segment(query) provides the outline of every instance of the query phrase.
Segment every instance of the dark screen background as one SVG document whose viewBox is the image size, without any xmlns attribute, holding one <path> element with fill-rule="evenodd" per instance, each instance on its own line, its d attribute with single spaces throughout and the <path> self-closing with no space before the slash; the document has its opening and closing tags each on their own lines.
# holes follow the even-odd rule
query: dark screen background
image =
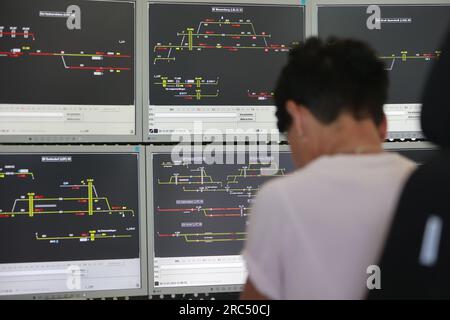
<svg viewBox="0 0 450 320">
<path fill-rule="evenodd" d="M 4 26 L 6 32 L 12 26 L 18 27 L 18 33 L 25 27 L 29 27 L 31 33 L 35 33 L 35 40 L 18 37 L 12 39 L 8 36 L 0 37 L 0 52 L 9 52 L 14 48 L 31 47 L 27 52 L 40 52 L 58 53 L 62 51 L 79 54 L 81 52 L 92 54 L 99 52 L 119 52 L 123 55 L 130 55 L 132 58 L 106 58 L 100 62 L 84 57 L 65 57 L 66 63 L 70 66 L 93 66 L 131 68 L 131 70 L 111 73 L 105 70 L 103 76 L 94 76 L 93 70 L 66 70 L 60 56 L 31 56 L 27 54 L 17 58 L 13 58 L 0 56 L 0 103 L 9 104 L 64 104 L 95 105 L 134 105 L 135 86 L 134 65 L 135 45 L 134 3 L 73 0 L 13 0 L 15 1 L 0 1 L 0 26 Z M 50 11 L 65 12 L 69 5 L 78 5 L 81 9 L 81 30 L 69 30 L 66 25 L 67 18 L 44 18 L 39 16 L 39 11 Z"/>
<path fill-rule="evenodd" d="M 365 24 L 370 15 L 366 13 L 367 6 L 327 6 L 319 7 L 318 16 L 318 28 L 319 36 L 325 38 L 331 36 L 356 38 L 367 42 L 377 51 L 380 56 L 400 55 L 401 51 L 407 51 L 409 55 L 434 53 L 439 50 L 450 21 L 450 6 L 407 6 L 381 5 L 381 18 L 412 18 L 412 23 L 407 24 L 387 23 L 381 23 L 381 30 L 369 30 Z M 397 60 L 394 65 L 393 70 L 389 72 L 391 82 L 388 103 L 420 103 L 424 85 L 434 60 L 427 61 L 420 59 L 409 59 L 405 61 Z M 386 64 L 390 66 L 391 60 L 385 60 Z"/>
<path fill-rule="evenodd" d="M 36 198 L 40 196 L 47 198 L 63 198 L 87 197 L 87 188 L 77 190 L 59 187 L 65 182 L 71 185 L 79 185 L 81 181 L 92 178 L 99 197 L 107 197 L 111 207 L 125 207 L 134 211 L 134 216 L 127 214 L 123 217 L 118 214 L 99 213 L 91 216 L 72 214 L 36 214 L 32 217 L 25 215 L 7 216 L 0 214 L 0 263 L 13 263 L 80 260 L 115 259 L 139 258 L 139 228 L 138 223 L 139 209 L 138 154 L 55 154 L 59 156 L 72 156 L 72 163 L 56 163 L 42 162 L 41 157 L 49 154 L 27 154 L 25 155 L 0 155 L 0 168 L 13 165 L 17 169 L 27 169 L 34 174 L 34 181 L 31 177 L 9 176 L 0 179 L 0 210 L 11 213 L 15 200 L 32 192 L 36 194 Z M 131 234 L 132 238 L 98 239 L 93 242 L 81 242 L 77 240 L 62 240 L 57 244 L 35 240 L 35 234 L 54 236 L 64 236 L 72 233 L 76 235 L 98 229 L 116 229 L 118 234 Z M 63 205 L 63 210 L 87 210 L 87 203 L 71 202 Z M 28 209 L 27 203 L 16 204 L 15 212 L 22 208 Z M 52 204 L 56 201 L 46 202 L 35 202 L 35 204 Z M 99 206 L 105 207 L 103 199 Z M 55 208 L 49 208 L 45 210 L 55 210 Z"/>
</svg>

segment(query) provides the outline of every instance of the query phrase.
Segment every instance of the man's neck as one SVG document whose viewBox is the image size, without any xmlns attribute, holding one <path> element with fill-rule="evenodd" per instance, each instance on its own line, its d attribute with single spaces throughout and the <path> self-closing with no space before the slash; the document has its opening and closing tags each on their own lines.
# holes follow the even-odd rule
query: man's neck
<svg viewBox="0 0 450 320">
<path fill-rule="evenodd" d="M 383 151 L 380 135 L 374 123 L 370 120 L 355 121 L 351 116 L 342 116 L 336 123 L 324 129 L 323 142 L 323 148 L 322 152 L 329 155 L 343 153 L 378 153 Z"/>
</svg>

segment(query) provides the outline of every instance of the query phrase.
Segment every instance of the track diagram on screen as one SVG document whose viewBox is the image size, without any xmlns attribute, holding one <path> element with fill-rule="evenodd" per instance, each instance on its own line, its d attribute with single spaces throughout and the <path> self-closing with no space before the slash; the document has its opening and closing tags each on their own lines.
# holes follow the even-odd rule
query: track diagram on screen
<svg viewBox="0 0 450 320">
<path fill-rule="evenodd" d="M 29 260 L 38 262 L 74 260 L 86 260 L 97 258 L 115 259 L 124 256 L 139 256 L 139 197 L 137 154 L 133 153 L 95 153 L 77 152 L 69 154 L 63 151 L 56 153 L 17 152 L 0 154 L 0 237 L 3 242 L 11 240 L 1 251 L 0 259 L 25 262 Z"/>
<path fill-rule="evenodd" d="M 252 99 L 257 99 L 255 100 L 261 101 L 270 100 L 274 98 L 274 92 L 270 91 L 261 91 L 247 90 L 247 96 Z"/>
<path fill-rule="evenodd" d="M 24 169 L 26 168 L 19 169 L 14 165 L 5 165 L 2 167 L 0 167 L 0 182 L 5 181 L 6 181 L 7 178 L 12 177 L 20 179 L 28 179 L 35 180 L 35 174 L 31 171 L 28 169 Z"/>
<path fill-rule="evenodd" d="M 183 185 L 182 192 L 203 193 L 211 192 L 216 193 L 226 193 L 233 196 L 248 198 L 252 198 L 260 189 L 259 185 L 251 182 L 251 180 L 257 181 L 263 179 L 267 179 L 271 177 L 280 177 L 286 175 L 286 168 L 273 167 L 268 163 L 251 163 L 237 169 L 239 173 L 227 175 L 225 180 L 223 181 L 214 180 L 211 176 L 207 175 L 203 168 L 197 169 L 205 175 L 195 176 L 181 176 L 180 184 Z M 179 174 L 175 174 L 171 179 L 172 184 L 180 178 Z M 197 179 L 200 178 L 200 181 L 191 179 Z M 241 187 L 235 185 L 243 185 Z M 197 185 L 195 186 L 188 186 L 190 185 Z"/>
<path fill-rule="evenodd" d="M 98 214 L 117 214 L 123 216 L 128 215 L 135 216 L 135 211 L 124 206 L 111 205 L 107 197 L 100 197 L 95 187 L 93 179 L 86 179 L 77 184 L 63 184 L 58 187 L 74 192 L 74 197 L 48 197 L 31 192 L 21 196 L 14 201 L 11 211 L 8 212 L 0 211 L 0 217 L 8 217 L 13 218 L 17 216 L 27 216 L 32 218 L 38 215 L 61 215 L 92 216 Z"/>
<path fill-rule="evenodd" d="M 19 29 L 16 27 L 10 27 L 7 29 L 3 26 L 0 26 L 0 39 L 8 37 L 9 38 L 14 39 L 18 38 L 29 39 L 33 41 L 37 40 L 36 39 L 35 33 L 30 31 L 31 28 L 27 27 L 21 27 L 23 28 Z"/>
<path fill-rule="evenodd" d="M 157 256 L 165 256 L 231 255 L 239 254 L 247 237 L 247 226 L 255 196 L 263 184 L 272 178 L 287 176 L 292 169 L 288 154 L 282 154 L 279 159 L 274 160 L 273 155 L 264 157 L 252 157 L 246 154 L 242 162 L 227 164 L 215 164 L 208 165 L 192 162 L 197 157 L 188 158 L 187 161 L 172 161 L 170 156 L 158 155 L 158 161 L 154 162 L 154 202 L 155 236 Z"/>
<path fill-rule="evenodd" d="M 83 51 L 75 52 L 67 52 L 63 50 L 50 52 L 38 49 L 38 38 L 36 33 L 29 31 L 32 29 L 28 27 L 21 28 L 19 33 L 16 27 L 10 27 L 8 32 L 4 31 L 6 28 L 0 26 L 0 58 L 20 59 L 47 58 L 52 58 L 63 68 L 68 71 L 86 71 L 91 72 L 95 76 L 102 76 L 106 73 L 116 74 L 133 70 L 130 66 L 132 57 L 133 56 L 116 51 L 103 51 L 87 52 Z"/>
<path fill-rule="evenodd" d="M 166 44 L 159 42 L 154 46 L 153 51 L 156 55 L 153 61 L 154 64 L 161 62 L 171 62 L 176 61 L 176 55 L 180 52 L 186 52 L 190 53 L 205 50 L 225 50 L 231 52 L 236 52 L 242 50 L 253 50 L 265 52 L 288 52 L 292 44 L 270 44 L 271 34 L 264 32 L 257 33 L 256 29 L 252 21 L 248 19 L 243 19 L 235 20 L 222 18 L 220 19 L 206 19 L 198 23 L 197 27 L 188 27 L 175 35 L 180 39 L 178 43 L 174 43 L 170 42 Z"/>
<path fill-rule="evenodd" d="M 35 240 L 40 241 L 46 241 L 50 243 L 56 244 L 62 241 L 71 241 L 75 240 L 79 242 L 93 242 L 101 240 L 107 240 L 125 238 L 131 238 L 132 236 L 131 234 L 121 233 L 117 230 L 90 230 L 85 232 L 77 233 L 72 233 L 65 235 L 59 235 L 43 234 L 35 233 Z"/>
<path fill-rule="evenodd" d="M 209 184 L 214 185 L 222 185 L 222 181 L 215 181 L 212 176 L 207 173 L 205 168 L 203 166 L 189 171 L 193 174 L 187 175 L 182 175 L 179 173 L 174 173 L 168 181 L 163 181 L 158 178 L 158 184 L 163 185 L 187 185 L 196 184 L 205 185 Z"/>
<path fill-rule="evenodd" d="M 287 173 L 285 168 L 280 168 L 277 166 L 273 166 L 269 163 L 265 163 L 259 164 L 251 163 L 247 166 L 244 166 L 238 169 L 239 173 L 237 174 L 227 176 L 227 184 L 234 184 L 239 183 L 239 179 L 249 179 L 254 178 L 283 176 Z"/>
<path fill-rule="evenodd" d="M 184 214 L 182 215 L 191 214 L 199 214 L 205 217 L 215 218 L 218 217 L 245 217 L 249 215 L 249 209 L 251 208 L 241 205 L 236 208 L 208 208 L 199 206 L 194 208 L 157 208 L 157 213 L 178 214 Z"/>
<path fill-rule="evenodd" d="M 432 53 L 420 53 L 412 54 L 407 51 L 401 51 L 400 54 L 395 54 L 378 57 L 386 62 L 386 70 L 390 71 L 394 71 L 395 66 L 398 62 L 397 61 L 401 62 L 414 61 L 431 61 L 439 59 L 440 55 L 441 55 L 441 51 L 436 51 Z"/>
<path fill-rule="evenodd" d="M 241 241 L 245 241 L 247 233 L 245 232 L 216 232 L 194 233 L 186 233 L 188 234 L 176 232 L 175 233 L 167 234 L 158 233 L 158 237 L 162 238 L 166 237 L 170 237 L 179 238 L 188 243 L 211 243 L 220 242 Z"/>
<path fill-rule="evenodd" d="M 165 76 L 157 75 L 154 80 L 154 84 L 160 86 L 162 90 L 168 94 L 172 95 L 173 97 L 180 98 L 187 100 L 201 100 L 207 98 L 215 98 L 219 96 L 219 78 L 211 79 L 206 79 L 202 77 L 198 76 L 191 79 L 184 79 L 181 77 L 176 77 L 170 78 Z"/>
</svg>

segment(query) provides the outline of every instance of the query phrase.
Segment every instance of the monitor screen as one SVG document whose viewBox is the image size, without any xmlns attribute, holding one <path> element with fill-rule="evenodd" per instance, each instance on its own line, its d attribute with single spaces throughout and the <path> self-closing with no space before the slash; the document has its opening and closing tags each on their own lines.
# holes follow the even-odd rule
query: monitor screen
<svg viewBox="0 0 450 320">
<path fill-rule="evenodd" d="M 388 120 L 389 139 L 408 139 L 422 138 L 420 123 L 421 99 L 427 76 L 434 61 L 439 58 L 441 52 L 439 50 L 450 20 L 450 5 L 327 5 L 318 5 L 318 35 L 324 38 L 332 36 L 356 38 L 368 42 L 377 52 L 379 56 L 384 62 L 389 73 L 390 83 L 389 97 L 385 109 Z"/>
<path fill-rule="evenodd" d="M 246 231 L 251 207 L 255 200 L 255 196 L 265 182 L 290 174 L 294 168 L 288 148 L 281 147 L 279 153 L 259 154 L 243 151 L 226 152 L 221 161 L 206 164 L 206 153 L 194 153 L 180 156 L 170 147 L 149 147 L 147 154 L 147 190 L 149 217 L 149 270 L 150 294 L 180 294 L 218 292 L 240 292 L 247 279 L 246 266 L 241 254 L 247 235 Z M 385 143 L 386 151 L 397 152 L 420 165 L 434 156 L 437 151 L 433 146 L 418 142 L 410 143 Z"/>
<path fill-rule="evenodd" d="M 56 136 L 64 137 L 71 136 L 136 136 L 135 69 L 135 3 L 126 1 L 104 1 L 68 0 L 59 1 L 45 0 L 16 0 L 14 1 L 2 1 L 0 7 L 0 88 L 0 139 L 9 137 Z"/>
<path fill-rule="evenodd" d="M 185 156 L 179 161 L 173 159 L 170 151 L 151 153 L 148 157 L 150 173 L 147 178 L 152 177 L 149 183 L 153 186 L 152 198 L 153 202 L 149 204 L 149 209 L 153 208 L 153 229 L 149 231 L 153 238 L 153 244 L 150 248 L 149 258 L 154 270 L 149 277 L 153 293 L 177 293 L 239 291 L 246 280 L 247 272 L 241 253 L 246 237 L 247 220 L 250 214 L 250 208 L 261 185 L 270 179 L 288 174 L 293 168 L 288 151 L 266 156 L 254 155 L 244 152 L 227 153 L 223 164 L 203 164 L 202 155 Z"/>
<path fill-rule="evenodd" d="M 0 148 L 0 243 L 0 297 L 5 296 L 28 295 L 49 297 L 47 294 L 81 293 L 114 291 L 142 289 L 141 268 L 141 248 L 139 224 L 140 216 L 139 153 L 51 152 L 22 153 L 18 152 L 3 152 Z"/>
<path fill-rule="evenodd" d="M 287 62 L 287 54 L 290 48 L 304 39 L 304 7 L 284 5 L 252 5 L 157 3 L 151 2 L 148 9 L 149 21 L 149 140 L 171 141 L 171 134 L 193 134 L 196 138 L 207 130 L 216 129 L 223 133 L 227 130 L 241 130 L 251 133 L 276 129 L 273 94 L 274 85 L 282 67 Z"/>
</svg>

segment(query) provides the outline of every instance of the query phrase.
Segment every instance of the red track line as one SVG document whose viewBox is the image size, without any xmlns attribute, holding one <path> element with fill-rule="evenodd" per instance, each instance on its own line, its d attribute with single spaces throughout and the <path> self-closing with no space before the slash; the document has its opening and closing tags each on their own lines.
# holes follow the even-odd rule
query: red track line
<svg viewBox="0 0 450 320">
<path fill-rule="evenodd" d="M 32 37 L 33 40 L 35 40 L 35 33 L 28 33 L 28 35 Z M 18 36 L 24 36 L 27 34 L 23 33 L 18 33 L 16 32 L 15 34 Z M 11 32 L 4 32 L 1 34 L 6 35 L 12 35 L 13 33 Z"/>
<path fill-rule="evenodd" d="M 0 52 L 0 55 L 8 55 L 6 56 L 16 58 L 21 56 L 24 54 L 21 52 L 17 53 L 7 52 Z"/>
<path fill-rule="evenodd" d="M 129 55 L 116 55 L 98 54 L 93 54 L 93 56 L 99 56 L 113 58 L 131 58 L 131 56 Z M 34 56 L 56 56 L 63 55 L 65 54 L 59 53 L 29 53 L 29 55 Z M 68 55 L 70 55 L 69 53 Z"/>
<path fill-rule="evenodd" d="M 250 94 L 249 92 L 248 96 L 251 97 L 273 97 L 271 96 L 273 95 L 264 93 L 258 94 Z"/>
<path fill-rule="evenodd" d="M 278 46 L 272 46 L 274 45 L 270 46 L 259 47 L 256 49 L 265 50 L 277 50 L 281 49 L 284 50 L 284 49 L 288 50 L 290 48 L 286 47 Z M 195 46 L 195 48 L 204 49 L 218 49 L 218 47 L 213 45 L 197 45 L 199 46 Z M 222 46 L 219 48 L 224 49 L 248 49 L 241 46 Z M 166 46 L 163 45 L 155 47 L 155 50 L 166 50 L 170 49 Z M 178 46 L 178 48 L 187 48 L 187 46 Z"/>
<path fill-rule="evenodd" d="M 117 71 L 115 70 L 128 71 L 132 69 L 130 68 L 122 68 L 104 67 L 82 67 L 70 66 L 72 67 L 67 67 L 67 69 L 80 70 L 96 70 L 100 71 L 107 70 L 112 70 Z"/>
<path fill-rule="evenodd" d="M 193 211 L 200 211 L 196 208 L 190 208 L 182 209 L 178 208 L 172 209 L 162 209 L 158 208 L 157 210 L 160 212 L 174 212 Z M 199 210 L 202 211 L 200 210 L 214 211 L 234 211 L 241 210 L 241 208 L 203 208 Z"/>
</svg>

